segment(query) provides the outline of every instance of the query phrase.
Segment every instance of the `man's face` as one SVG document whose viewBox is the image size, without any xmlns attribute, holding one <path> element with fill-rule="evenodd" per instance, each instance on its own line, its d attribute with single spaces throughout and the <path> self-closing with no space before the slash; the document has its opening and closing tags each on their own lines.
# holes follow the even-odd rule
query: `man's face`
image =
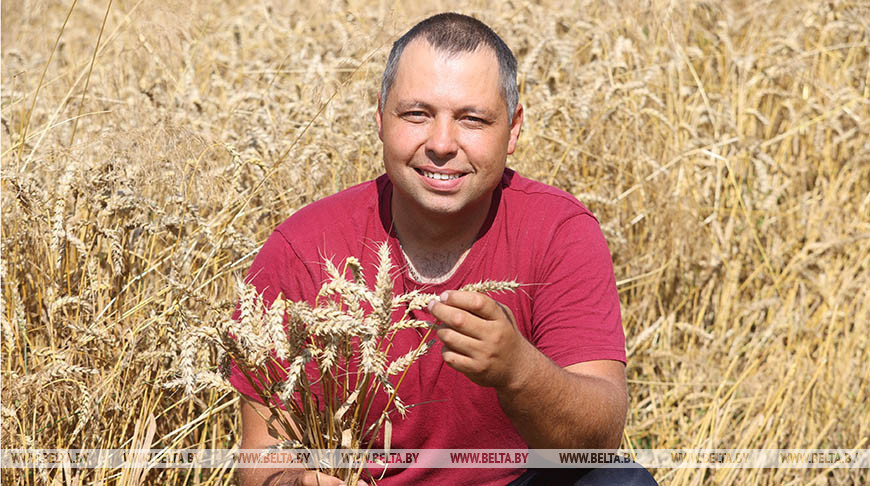
<svg viewBox="0 0 870 486">
<path fill-rule="evenodd" d="M 491 194 L 502 176 L 507 155 L 513 153 L 522 123 L 522 108 L 518 106 L 511 124 L 500 88 L 498 63 L 493 50 L 482 46 L 473 52 L 448 55 L 432 48 L 425 40 L 417 39 L 407 45 L 400 59 L 395 81 L 377 116 L 379 136 L 383 143 L 385 168 L 397 192 L 395 203 L 415 206 L 412 210 L 437 217 L 470 215 L 476 210 L 487 211 Z"/>
</svg>

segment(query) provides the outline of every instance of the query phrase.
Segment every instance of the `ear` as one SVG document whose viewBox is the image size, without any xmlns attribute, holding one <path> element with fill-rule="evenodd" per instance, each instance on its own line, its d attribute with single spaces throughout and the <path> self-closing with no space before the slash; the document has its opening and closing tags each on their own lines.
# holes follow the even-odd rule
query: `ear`
<svg viewBox="0 0 870 486">
<path fill-rule="evenodd" d="M 378 136 L 381 141 L 383 141 L 383 119 L 382 121 L 383 104 L 380 93 L 378 95 L 378 101 L 376 113 L 376 121 L 378 129 Z"/>
<path fill-rule="evenodd" d="M 514 113 L 510 130 L 510 137 L 508 143 L 508 147 L 507 154 L 512 154 L 515 150 L 518 138 L 520 134 L 523 122 L 523 108 L 521 104 L 518 104 Z"/>
</svg>

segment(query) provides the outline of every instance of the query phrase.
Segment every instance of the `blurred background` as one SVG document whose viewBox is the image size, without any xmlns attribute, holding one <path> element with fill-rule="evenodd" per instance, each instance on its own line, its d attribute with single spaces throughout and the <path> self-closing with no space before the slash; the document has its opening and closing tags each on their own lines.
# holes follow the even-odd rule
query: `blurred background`
<svg viewBox="0 0 870 486">
<path fill-rule="evenodd" d="M 21 0 L 2 3 L 2 312 L 2 447 L 43 449 L 232 448 L 239 442 L 238 399 L 232 391 L 204 390 L 191 397 L 162 384 L 177 377 L 178 336 L 186 329 L 229 318 L 236 298 L 234 286 L 271 230 L 300 206 L 382 173 L 374 115 L 382 70 L 392 42 L 420 19 L 450 9 L 476 16 L 502 36 L 517 56 L 525 123 L 517 151 L 507 163 L 522 174 L 572 192 L 598 216 L 613 255 L 627 338 L 630 411 L 622 448 L 869 449 L 868 376 L 870 317 L 870 3 L 850 1 L 538 1 L 393 2 L 381 1 Z M 231 470 L 3 469 L 3 484 L 236 484 Z M 867 469 L 695 469 L 652 470 L 661 484 L 862 484 L 868 481 Z"/>
</svg>

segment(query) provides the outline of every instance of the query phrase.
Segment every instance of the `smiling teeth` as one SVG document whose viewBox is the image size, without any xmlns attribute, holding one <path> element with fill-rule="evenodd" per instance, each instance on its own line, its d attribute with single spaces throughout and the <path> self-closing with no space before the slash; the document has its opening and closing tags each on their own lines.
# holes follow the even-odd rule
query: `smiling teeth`
<svg viewBox="0 0 870 486">
<path fill-rule="evenodd" d="M 423 175 L 429 178 L 440 180 L 451 180 L 460 178 L 463 175 L 457 174 L 452 175 L 433 173 L 421 170 Z"/>
</svg>

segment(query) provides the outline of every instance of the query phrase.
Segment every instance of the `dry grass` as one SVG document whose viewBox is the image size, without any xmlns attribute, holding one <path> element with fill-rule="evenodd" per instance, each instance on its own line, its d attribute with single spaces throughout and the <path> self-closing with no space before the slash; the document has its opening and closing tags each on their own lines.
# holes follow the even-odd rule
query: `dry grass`
<svg viewBox="0 0 870 486">
<path fill-rule="evenodd" d="M 84 448 L 233 447 L 239 436 L 232 395 L 201 391 L 192 401 L 159 386 L 172 375 L 182 333 L 191 326 L 224 318 L 233 310 L 234 282 L 273 227 L 301 205 L 381 173 L 373 116 L 379 78 L 390 40 L 415 21 L 441 8 L 460 8 L 489 22 L 517 52 L 527 123 L 511 165 L 522 173 L 576 193 L 600 217 L 614 257 L 628 339 L 631 406 L 624 447 L 867 448 L 870 424 L 867 370 L 870 342 L 870 7 L 856 1 L 668 2 L 491 2 L 445 2 L 420 11 L 415 2 L 250 2 L 154 1 L 106 3 L 43 0 L 2 3 L 2 419 L 3 447 Z M 231 471 L 132 470 L 1 471 L 4 484 L 170 483 L 233 484 Z M 655 470 L 662 484 L 858 484 L 869 480 L 866 470 Z"/>
</svg>

